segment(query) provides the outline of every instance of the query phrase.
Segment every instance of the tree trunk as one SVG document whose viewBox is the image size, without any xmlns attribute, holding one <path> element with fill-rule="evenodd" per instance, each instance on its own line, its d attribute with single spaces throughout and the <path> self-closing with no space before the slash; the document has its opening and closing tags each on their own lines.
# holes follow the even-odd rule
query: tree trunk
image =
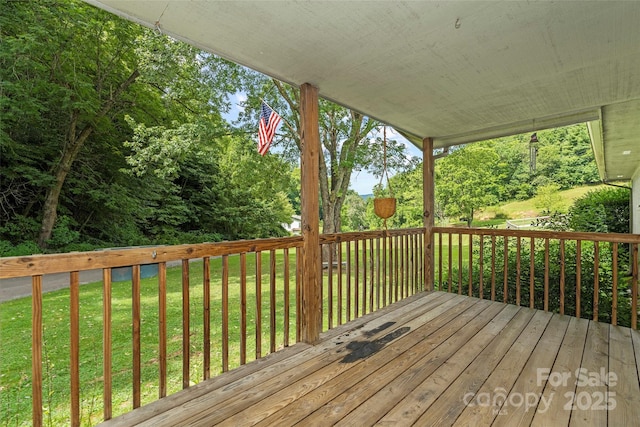
<svg viewBox="0 0 640 427">
<path fill-rule="evenodd" d="M 323 234 L 337 233 L 341 231 L 341 210 L 344 198 L 340 198 L 332 202 L 328 196 L 326 201 L 324 197 L 322 197 L 323 207 Z M 331 249 L 330 245 L 325 245 L 322 252 L 323 262 L 328 262 Z M 333 261 L 334 263 L 338 262 L 337 255 L 337 248 L 334 244 L 333 251 Z"/>
<path fill-rule="evenodd" d="M 37 243 L 41 248 L 45 248 L 48 241 L 51 237 L 57 217 L 57 211 L 61 191 L 67 176 L 82 147 L 95 128 L 95 123 L 104 116 L 111 110 L 119 96 L 136 80 L 139 75 L 139 71 L 135 70 L 126 81 L 123 82 L 113 94 L 104 104 L 102 108 L 84 128 L 77 134 L 77 128 L 80 111 L 74 111 L 70 120 L 68 142 L 64 146 L 61 159 L 57 166 L 53 169 L 54 183 L 47 191 L 43 208 L 43 216 L 41 228 Z"/>
<path fill-rule="evenodd" d="M 340 212 L 346 196 L 358 149 L 366 142 L 366 138 L 369 133 L 377 124 L 372 121 L 365 121 L 363 114 L 349 111 L 350 121 L 348 132 L 348 138 L 342 140 L 336 126 L 345 118 L 329 111 L 325 116 L 324 126 L 319 130 L 323 149 L 319 152 L 319 182 L 323 216 L 323 234 L 341 232 L 341 219 Z M 297 91 L 288 91 L 278 80 L 272 79 L 273 83 L 292 111 L 299 111 Z M 296 128 L 286 122 L 297 145 L 301 151 L 299 124 L 297 116 L 293 115 L 293 121 Z M 328 262 L 330 251 L 330 245 L 324 245 L 322 252 L 323 261 Z M 335 244 L 332 259 L 337 262 Z"/>
</svg>

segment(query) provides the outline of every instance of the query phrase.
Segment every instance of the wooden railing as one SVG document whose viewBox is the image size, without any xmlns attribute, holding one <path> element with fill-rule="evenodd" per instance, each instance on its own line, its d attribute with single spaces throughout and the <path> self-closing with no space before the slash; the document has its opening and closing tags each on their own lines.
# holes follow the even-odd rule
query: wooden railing
<svg viewBox="0 0 640 427">
<path fill-rule="evenodd" d="M 435 283 L 436 289 L 516 304 L 555 312 L 628 326 L 637 330 L 638 304 L 638 246 L 640 242 L 640 235 L 605 233 L 586 233 L 484 229 L 471 229 L 434 227 Z"/>
<path fill-rule="evenodd" d="M 424 230 L 418 228 L 384 231 L 340 233 L 322 235 L 320 239 L 323 257 L 323 270 L 324 282 L 322 298 L 323 302 L 323 330 L 329 329 L 400 300 L 424 289 L 424 253 L 423 242 Z"/>
<path fill-rule="evenodd" d="M 52 421 L 78 425 L 88 411 L 90 423 L 118 415 L 300 340 L 301 237 L 287 238 L 4 258 L 0 259 L 0 278 L 30 277 L 32 289 L 30 322 L 31 360 L 23 375 L 30 379 L 33 425 L 42 425 L 43 411 L 50 417 L 55 405 L 68 407 L 69 419 Z M 435 227 L 434 232 L 434 280 L 436 289 L 629 326 L 637 330 L 638 298 L 638 235 L 449 228 Z M 322 330 L 327 330 L 424 290 L 427 282 L 424 228 L 331 234 L 319 237 L 323 255 Z M 43 274 L 68 273 L 68 290 L 42 295 Z M 102 268 L 102 282 L 81 287 L 79 277 L 81 271 Z M 53 367 L 48 354 L 67 346 L 69 365 Z M 50 390 L 50 377 L 69 375 L 68 390 Z M 131 279 L 116 283 L 112 276 L 116 268 L 131 266 Z M 53 299 L 68 298 L 64 318 L 52 311 Z M 82 408 L 89 392 L 100 396 L 92 412 Z M 141 271 L 150 264 L 157 264 L 157 278 L 142 279 Z M 61 322 L 69 341 L 61 342 L 52 323 Z M 69 396 L 61 403 L 50 400 L 54 394 Z M 2 352 L 12 352 L 2 336 Z"/>
<path fill-rule="evenodd" d="M 300 340 L 301 247 L 302 237 L 202 244 L 124 249 L 77 253 L 0 258 L 0 278 L 31 277 L 31 330 L 23 333 L 31 336 L 31 368 L 25 367 L 22 375 L 31 378 L 31 394 L 21 398 L 31 400 L 33 425 L 42 425 L 44 415 L 53 424 L 95 423 L 126 412 Z M 324 235 L 319 239 L 327 258 L 323 270 L 322 307 L 323 331 L 423 290 L 423 228 Z M 68 289 L 43 296 L 42 276 L 53 273 L 68 274 Z M 102 282 L 80 287 L 80 271 L 102 269 Z M 51 390 L 51 377 L 69 377 L 68 390 Z M 58 350 L 68 347 L 68 363 L 53 362 L 50 349 Z M 124 281 L 114 281 L 117 268 L 131 266 L 131 277 Z M 157 277 L 143 279 L 141 273 L 150 265 L 157 265 Z M 57 407 L 66 407 L 67 419 L 52 416 Z M 0 340 L 4 352 L 10 352 L 10 343 Z M 0 421 L 19 424 L 27 420 L 5 420 Z M 65 396 L 65 401 L 56 401 L 56 396 Z M 20 355 L 28 363 L 28 355 Z"/>
<path fill-rule="evenodd" d="M 89 383 L 95 383 L 95 377 L 83 375 L 81 371 L 102 372 L 102 418 L 108 419 L 122 412 L 157 399 L 270 352 L 298 340 L 289 331 L 297 325 L 296 300 L 300 279 L 296 269 L 298 249 L 302 243 L 301 237 L 101 251 L 92 252 L 0 258 L 0 278 L 31 276 L 32 288 L 31 338 L 32 342 L 31 371 L 33 425 L 42 425 L 44 406 L 50 414 L 53 404 L 42 400 L 51 398 L 51 390 L 43 395 L 47 375 L 70 376 L 70 391 L 52 391 L 70 397 L 70 420 L 64 422 L 79 426 L 81 413 L 80 402 L 87 399 Z M 55 331 L 48 295 L 43 296 L 42 287 L 43 274 L 69 273 L 68 331 L 70 343 L 43 336 L 45 329 Z M 68 367 L 52 366 L 42 349 L 68 346 L 70 361 Z M 103 268 L 103 279 L 98 287 L 79 287 L 79 271 Z M 102 335 L 102 349 L 98 354 L 85 347 L 87 355 L 80 352 L 82 342 L 91 338 L 91 334 Z M 111 275 L 117 267 L 131 266 L 131 279 L 115 283 Z M 81 303 L 89 305 L 84 294 L 100 300 L 101 312 L 87 312 Z M 141 280 L 141 268 L 157 263 L 157 278 Z M 129 375 L 130 392 L 114 386 L 115 378 L 120 376 Z M 168 274 L 167 264 L 177 260 L 179 269 Z M 130 395 L 128 406 L 120 400 L 124 393 Z M 116 342 L 116 335 L 129 342 Z M 2 342 L 3 352 L 12 351 Z M 212 362 L 212 354 L 218 362 L 216 367 Z"/>
</svg>

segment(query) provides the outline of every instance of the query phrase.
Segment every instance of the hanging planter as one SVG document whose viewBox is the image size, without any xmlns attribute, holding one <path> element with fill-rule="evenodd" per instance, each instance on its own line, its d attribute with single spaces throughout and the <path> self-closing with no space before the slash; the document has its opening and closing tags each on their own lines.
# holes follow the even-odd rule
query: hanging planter
<svg viewBox="0 0 640 427">
<path fill-rule="evenodd" d="M 383 219 L 387 219 L 395 214 L 396 206 L 396 198 L 390 197 L 384 198 L 374 198 L 374 211 L 377 216 Z"/>
<path fill-rule="evenodd" d="M 382 184 L 383 177 L 386 176 L 388 192 L 389 192 L 389 197 L 374 197 L 374 212 L 376 215 L 384 220 L 385 230 L 387 227 L 386 220 L 395 214 L 396 208 L 396 198 L 394 198 L 389 179 L 387 167 L 387 158 L 386 135 L 386 125 L 383 129 L 383 146 L 384 150 L 383 155 L 383 171 L 380 178 L 380 187 Z"/>
</svg>

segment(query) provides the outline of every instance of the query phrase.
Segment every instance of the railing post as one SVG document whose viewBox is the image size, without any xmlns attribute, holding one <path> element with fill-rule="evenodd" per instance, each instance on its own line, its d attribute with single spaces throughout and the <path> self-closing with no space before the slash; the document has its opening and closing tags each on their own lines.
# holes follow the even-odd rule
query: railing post
<svg viewBox="0 0 640 427">
<path fill-rule="evenodd" d="M 42 275 L 34 275 L 32 278 L 32 382 L 32 426 L 38 427 L 43 425 L 43 413 L 42 406 L 43 400 L 42 387 L 43 383 L 42 374 L 43 325 L 42 298 Z"/>
<path fill-rule="evenodd" d="M 320 145 L 318 121 L 318 89 L 305 82 L 300 88 L 301 146 L 301 205 L 303 248 L 301 306 L 302 310 L 301 319 L 301 337 L 303 341 L 311 344 L 318 341 L 321 327 L 320 304 L 320 288 L 321 284 L 320 269 L 319 220 L 319 153 Z"/>
<path fill-rule="evenodd" d="M 423 140 L 423 197 L 424 245 L 424 265 L 425 277 L 424 290 L 431 291 L 434 287 L 434 247 L 433 240 L 434 212 L 434 168 L 433 145 L 433 139 L 428 137 Z"/>
</svg>

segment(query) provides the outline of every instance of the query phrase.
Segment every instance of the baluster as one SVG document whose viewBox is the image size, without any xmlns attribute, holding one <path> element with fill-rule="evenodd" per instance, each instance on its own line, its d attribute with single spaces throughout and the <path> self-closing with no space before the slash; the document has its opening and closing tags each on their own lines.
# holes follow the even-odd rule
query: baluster
<svg viewBox="0 0 640 427">
<path fill-rule="evenodd" d="M 284 278 L 283 282 L 284 288 L 284 293 L 283 297 L 284 301 L 284 314 L 283 337 L 283 343 L 284 347 L 289 347 L 290 323 L 290 274 L 289 249 L 285 247 L 283 252 L 284 260 Z"/>
<path fill-rule="evenodd" d="M 491 240 L 491 269 L 491 300 L 495 302 L 496 294 L 496 265 L 495 261 L 496 257 L 496 237 L 492 235 Z"/>
<path fill-rule="evenodd" d="M 533 236 L 530 239 L 530 268 L 529 277 L 530 281 L 529 285 L 529 306 L 532 310 L 534 308 L 535 288 L 535 242 Z"/>
<path fill-rule="evenodd" d="M 211 363 L 210 359 L 211 347 L 211 320 L 210 305 L 211 301 L 210 282 L 210 257 L 206 255 L 203 259 L 203 354 L 203 364 L 204 378 L 205 380 L 210 378 L 210 371 Z M 159 270 L 159 274 L 161 278 L 164 274 L 164 281 L 163 290 L 160 291 L 163 296 L 165 316 L 166 316 L 166 263 L 161 263 Z M 167 320 L 159 316 L 159 320 L 161 324 Z M 164 266 L 164 273 L 160 274 L 161 266 Z M 164 327 L 165 338 L 166 341 L 166 324 Z M 158 279 L 162 282 L 162 278 Z"/>
<path fill-rule="evenodd" d="M 448 233 L 448 292 L 451 293 L 452 291 L 452 233 Z"/>
<path fill-rule="evenodd" d="M 483 300 L 483 284 L 484 262 L 484 235 L 481 234 L 479 237 L 480 238 L 479 247 L 479 271 L 480 269 L 479 276 L 479 298 Z"/>
<path fill-rule="evenodd" d="M 468 281 L 468 296 L 473 296 L 473 235 L 469 234 L 468 263 L 469 276 Z"/>
<path fill-rule="evenodd" d="M 516 305 L 519 306 L 521 305 L 521 286 L 520 282 L 521 268 L 521 237 L 519 236 L 517 237 L 516 270 Z"/>
<path fill-rule="evenodd" d="M 598 322 L 599 316 L 599 255 L 599 242 L 594 241 L 594 273 L 593 308 L 593 320 Z"/>
<path fill-rule="evenodd" d="M 508 246 L 508 238 L 509 237 L 505 236 L 503 241 L 504 245 L 503 250 L 503 302 L 506 303 L 508 302 L 508 257 L 509 253 Z"/>
<path fill-rule="evenodd" d="M 347 281 L 346 286 L 346 320 L 348 323 L 351 319 L 352 307 L 352 286 L 351 279 L 352 274 L 351 251 L 351 241 L 346 241 L 347 263 L 346 276 Z"/>
<path fill-rule="evenodd" d="M 222 255 L 222 308 L 221 312 L 222 318 L 222 368 L 223 372 L 227 372 L 229 369 L 229 296 L 228 288 L 229 276 L 229 270 L 228 255 Z"/>
<path fill-rule="evenodd" d="M 103 368 L 103 416 L 104 420 L 109 420 L 112 416 L 112 329 L 111 325 L 112 313 L 112 279 L 111 268 L 104 268 L 103 271 Z M 164 367 L 164 372 L 162 369 L 162 353 L 160 353 L 161 359 L 160 380 L 160 391 L 162 394 L 163 388 L 162 378 L 164 373 L 164 391 L 166 396 L 166 352 L 165 350 Z M 166 339 L 165 341 L 165 349 L 166 347 Z"/>
<path fill-rule="evenodd" d="M 271 353 L 275 352 L 276 348 L 276 259 L 275 250 L 270 250 L 270 351 Z"/>
<path fill-rule="evenodd" d="M 618 294 L 618 243 L 614 241 L 612 251 L 612 287 L 612 313 L 611 322 L 613 325 L 617 325 Z"/>
<path fill-rule="evenodd" d="M 246 253 L 242 252 L 240 255 L 240 364 L 244 365 L 246 362 L 247 334 L 246 308 L 247 296 L 247 283 L 246 279 L 247 275 L 246 257 Z"/>
<path fill-rule="evenodd" d="M 581 317 L 581 240 L 577 240 L 576 243 L 576 287 L 575 291 L 576 297 L 576 317 L 579 318 Z"/>
<path fill-rule="evenodd" d="M 256 326 L 255 332 L 256 346 L 256 360 L 262 356 L 262 285 L 262 267 L 261 252 L 257 250 L 255 260 L 256 280 L 255 284 L 256 302 L 255 320 Z M 298 256 L 298 251 L 296 251 L 296 256 Z M 225 270 L 223 267 L 223 276 Z M 297 329 L 299 332 L 299 323 Z M 300 318 L 298 315 L 298 323 Z M 296 339 L 299 340 L 299 335 Z"/>
<path fill-rule="evenodd" d="M 141 310 L 140 305 L 141 301 L 140 288 L 140 265 L 133 265 L 132 269 L 132 347 L 133 365 L 132 369 L 133 373 L 133 409 L 140 407 L 141 401 L 141 341 L 140 329 L 141 325 Z"/>
<path fill-rule="evenodd" d="M 565 240 L 561 238 L 560 243 L 560 279 L 559 288 L 560 296 L 559 294 L 560 302 L 560 314 L 564 316 L 565 306 Z"/>
<path fill-rule="evenodd" d="M 42 389 L 43 382 L 42 373 L 42 347 L 43 343 L 42 300 L 42 275 L 34 275 L 32 278 L 32 379 L 32 417 L 33 427 L 42 426 L 43 418 L 42 404 L 43 400 Z"/>
<path fill-rule="evenodd" d="M 80 337 L 79 314 L 79 271 L 74 271 L 70 273 L 70 365 L 71 387 L 71 426 L 80 426 L 80 386 L 79 355 Z"/>
</svg>

